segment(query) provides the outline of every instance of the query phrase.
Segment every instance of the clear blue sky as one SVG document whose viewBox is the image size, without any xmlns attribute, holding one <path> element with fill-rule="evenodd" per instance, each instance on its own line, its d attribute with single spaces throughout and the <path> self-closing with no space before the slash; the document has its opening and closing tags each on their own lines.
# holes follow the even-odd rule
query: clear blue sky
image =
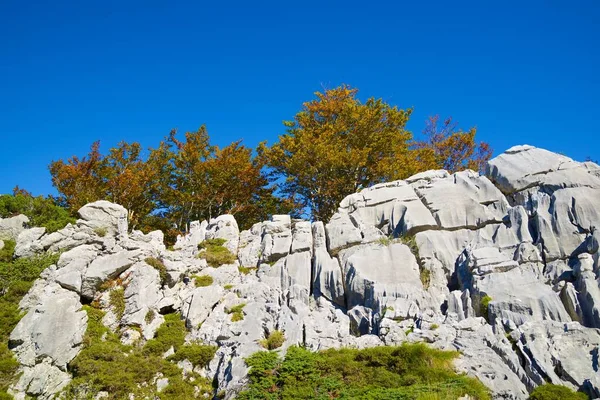
<svg viewBox="0 0 600 400">
<path fill-rule="evenodd" d="M 53 160 L 86 154 L 92 141 L 100 140 L 104 151 L 121 140 L 139 141 L 146 147 L 154 146 L 173 128 L 193 131 L 205 122 L 215 144 L 224 145 L 241 137 L 250 147 L 265 139 L 272 143 L 284 131 L 280 121 L 291 118 L 316 90 L 344 83 L 360 88 L 360 99 L 375 96 L 402 107 L 416 108 L 408 129 L 419 134 L 428 115 L 453 116 L 464 128 L 477 125 L 479 139 L 491 143 L 496 155 L 512 145 L 526 143 L 567 154 L 575 159 L 600 158 L 600 1 L 557 0 L 539 1 L 337 1 L 268 2 L 138 1 L 39 1 L 1 0 L 0 11 L 0 193 L 10 192 L 16 184 L 37 194 L 54 193 L 46 166 Z"/>
</svg>

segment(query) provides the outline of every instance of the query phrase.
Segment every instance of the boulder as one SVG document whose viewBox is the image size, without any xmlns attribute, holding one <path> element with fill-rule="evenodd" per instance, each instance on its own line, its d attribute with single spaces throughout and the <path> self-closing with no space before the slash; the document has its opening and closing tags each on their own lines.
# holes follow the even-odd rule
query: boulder
<svg viewBox="0 0 600 400">
<path fill-rule="evenodd" d="M 26 216 L 21 214 L 16 216 L 8 218 L 0 219 L 0 239 L 5 240 L 9 240 L 16 241 L 20 233 L 24 231 L 27 227 L 29 223 L 29 218 Z"/>
<path fill-rule="evenodd" d="M 126 237 L 128 229 L 128 220 L 127 222 L 128 212 L 124 207 L 104 200 L 99 200 L 88 204 L 79 209 L 78 212 L 81 218 L 80 223 L 94 230 L 106 230 L 106 233 L 115 236 Z"/>
</svg>

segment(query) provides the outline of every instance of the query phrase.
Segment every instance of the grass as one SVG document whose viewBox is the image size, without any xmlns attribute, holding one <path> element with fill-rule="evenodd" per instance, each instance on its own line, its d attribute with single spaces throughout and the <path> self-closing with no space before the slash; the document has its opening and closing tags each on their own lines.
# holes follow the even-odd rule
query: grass
<svg viewBox="0 0 600 400">
<path fill-rule="evenodd" d="M 105 237 L 107 234 L 107 228 L 103 227 L 98 227 L 94 229 L 94 233 L 98 236 L 101 237 Z"/>
<path fill-rule="evenodd" d="M 199 244 L 198 249 L 202 251 L 197 256 L 206 260 L 208 265 L 212 267 L 218 267 L 225 264 L 233 264 L 238 258 L 228 249 L 224 245 L 226 241 L 225 239 L 208 239 Z"/>
<path fill-rule="evenodd" d="M 224 289 L 227 290 L 229 290 L 233 288 L 235 286 L 231 284 L 226 284 L 225 286 L 224 284 Z"/>
<path fill-rule="evenodd" d="M 584 393 L 576 392 L 565 386 L 550 384 L 545 384 L 535 388 L 531 393 L 528 400 L 586 400 L 589 398 Z"/>
<path fill-rule="evenodd" d="M 64 395 L 67 400 L 86 398 L 93 399 L 101 390 L 109 393 L 107 399 L 128 399 L 131 392 L 136 398 L 146 398 L 170 400 L 194 398 L 197 391 L 200 397 L 212 395 L 212 386 L 209 380 L 194 373 L 191 374 L 190 379 L 183 379 L 181 371 L 175 364 L 176 360 L 191 357 L 195 363 L 208 363 L 215 354 L 211 346 L 192 345 L 184 346 L 185 327 L 177 314 L 165 315 L 165 321 L 157 331 L 157 337 L 149 341 L 143 346 L 132 347 L 121 344 L 117 335 L 102 324 L 103 311 L 84 305 L 84 309 L 88 314 L 88 325 L 84 339 L 84 348 L 69 365 L 69 370 L 73 375 L 73 379 L 66 388 Z M 158 373 L 169 379 L 169 385 L 160 393 L 156 393 L 156 386 L 151 383 Z M 178 350 L 168 359 L 162 359 L 163 350 L 172 346 Z"/>
<path fill-rule="evenodd" d="M 488 295 L 486 295 L 480 299 L 480 311 L 483 317 L 489 322 L 489 304 L 493 299 Z"/>
<path fill-rule="evenodd" d="M 14 242 L 7 240 L 4 248 L 0 250 L 0 298 L 0 398 L 12 398 L 5 392 L 15 379 L 15 374 L 18 370 L 19 364 L 8 347 L 8 341 L 10 334 L 23 315 L 18 307 L 19 302 L 28 291 L 44 269 L 57 262 L 60 254 L 48 255 L 42 255 L 31 258 L 20 258 L 13 261 Z"/>
<path fill-rule="evenodd" d="M 468 394 L 472 399 L 485 400 L 490 399 L 490 395 L 486 387 L 476 379 L 454 372 L 452 365 L 453 360 L 458 356 L 457 352 L 436 350 L 422 343 L 416 344 L 404 344 L 398 347 L 382 346 L 361 350 L 349 348 L 331 349 L 319 352 L 312 352 L 304 348 L 293 346 L 289 348 L 283 361 L 276 352 L 257 352 L 245 360 L 250 369 L 249 374 L 250 386 L 236 398 L 240 400 L 261 399 L 367 399 L 371 400 L 388 399 L 424 399 L 454 400 Z"/>
<path fill-rule="evenodd" d="M 145 319 L 146 324 L 150 324 L 155 318 L 156 314 L 154 310 L 148 310 L 146 314 L 144 319 Z"/>
<path fill-rule="evenodd" d="M 123 317 L 125 310 L 125 304 L 124 287 L 116 287 L 109 292 L 109 302 L 118 320 L 119 320 Z"/>
<path fill-rule="evenodd" d="M 244 319 L 243 309 L 246 305 L 246 303 L 242 303 L 230 308 L 226 308 L 224 312 L 231 315 L 231 320 L 232 322 L 236 322 L 240 321 Z"/>
<path fill-rule="evenodd" d="M 245 275 L 247 275 L 252 272 L 258 269 L 255 267 L 247 267 L 239 266 L 238 269 L 239 272 Z"/>
<path fill-rule="evenodd" d="M 420 279 L 422 283 L 424 289 L 428 289 L 430 284 L 431 277 L 431 273 L 428 269 L 424 268 L 420 268 Z"/>
<path fill-rule="evenodd" d="M 144 260 L 149 266 L 150 266 L 156 269 L 159 273 L 160 278 L 161 282 L 162 285 L 166 284 L 168 276 L 167 272 L 166 267 L 163 262 L 159 259 L 153 257 L 149 257 Z"/>
<path fill-rule="evenodd" d="M 393 236 L 381 236 L 376 242 L 383 246 L 388 246 L 393 243 L 394 243 L 395 240 L 394 240 Z"/>
<path fill-rule="evenodd" d="M 431 324 L 430 326 L 430 330 L 435 330 L 439 328 L 439 325 L 434 323 L 435 324 Z"/>
<path fill-rule="evenodd" d="M 208 275 L 203 275 L 197 276 L 199 275 L 193 275 L 192 277 L 194 280 L 196 288 L 197 287 L 206 287 L 212 285 L 214 281 L 212 277 Z"/>
<path fill-rule="evenodd" d="M 285 337 L 283 331 L 275 330 L 269 334 L 268 337 L 260 341 L 259 344 L 263 347 L 268 350 L 273 350 L 278 348 L 282 346 L 285 341 Z"/>
</svg>

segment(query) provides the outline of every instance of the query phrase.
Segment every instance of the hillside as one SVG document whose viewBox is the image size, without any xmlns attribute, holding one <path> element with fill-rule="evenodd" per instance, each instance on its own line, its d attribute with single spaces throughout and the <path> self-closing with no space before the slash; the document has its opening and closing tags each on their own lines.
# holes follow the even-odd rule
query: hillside
<svg viewBox="0 0 600 400">
<path fill-rule="evenodd" d="M 14 261 L 6 261 L 2 270 L 4 303 L 18 301 L 25 317 L 13 319 L 8 345 L 18 360 L 18 367 L 2 352 L 2 380 L 17 400 L 30 396 L 48 400 L 58 393 L 65 398 L 120 398 L 115 393 L 133 393 L 134 398 L 235 398 L 300 398 L 292 389 L 323 390 L 322 396 L 349 398 L 422 398 L 427 392 L 440 399 L 466 395 L 486 399 L 486 386 L 492 398 L 526 399 L 535 388 L 548 382 L 600 398 L 598 363 L 600 340 L 599 230 L 600 222 L 600 167 L 592 162 L 576 162 L 565 156 L 529 146 L 516 146 L 488 162 L 485 176 L 469 170 L 450 174 L 443 170 L 426 171 L 405 180 L 376 185 L 345 197 L 330 221 L 309 222 L 279 215 L 242 232 L 231 214 L 192 224 L 188 233 L 167 249 L 162 231 L 147 233 L 128 229 L 127 209 L 103 200 L 82 206 L 77 222 L 48 235 L 43 228 L 29 228 L 24 216 L 0 220 L 0 248 L 12 253 L 10 238 L 15 238 Z M 34 283 L 31 274 L 19 277 L 20 293 L 9 278 L 19 262 L 22 270 L 42 272 Z M 353 366 L 355 371 L 336 371 L 343 366 Z M 428 359 L 425 367 L 414 359 Z M 401 388 L 389 386 L 402 380 Z"/>
</svg>

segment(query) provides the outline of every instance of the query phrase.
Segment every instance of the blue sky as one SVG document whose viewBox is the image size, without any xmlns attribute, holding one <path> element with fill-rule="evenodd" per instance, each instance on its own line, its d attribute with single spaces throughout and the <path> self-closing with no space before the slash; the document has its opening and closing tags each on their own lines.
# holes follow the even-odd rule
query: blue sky
<svg viewBox="0 0 600 400">
<path fill-rule="evenodd" d="M 358 87 L 361 100 L 374 95 L 394 104 L 415 109 L 408 129 L 419 134 L 428 115 L 453 116 L 465 129 L 476 124 L 479 138 L 492 144 L 496 155 L 512 145 L 526 143 L 564 153 L 576 159 L 600 158 L 600 1 L 581 1 L 393 1 L 213 2 L 191 1 L 34 1 L 4 0 L 0 4 L 0 193 L 9 193 L 16 184 L 37 194 L 54 193 L 46 166 L 53 160 L 86 154 L 92 141 L 100 140 L 104 151 L 122 140 L 141 142 L 146 147 L 155 146 L 173 128 L 193 131 L 205 122 L 215 144 L 224 145 L 241 138 L 250 147 L 265 139 L 272 143 L 284 130 L 280 122 L 292 117 L 315 91 L 345 83 Z"/>
</svg>

